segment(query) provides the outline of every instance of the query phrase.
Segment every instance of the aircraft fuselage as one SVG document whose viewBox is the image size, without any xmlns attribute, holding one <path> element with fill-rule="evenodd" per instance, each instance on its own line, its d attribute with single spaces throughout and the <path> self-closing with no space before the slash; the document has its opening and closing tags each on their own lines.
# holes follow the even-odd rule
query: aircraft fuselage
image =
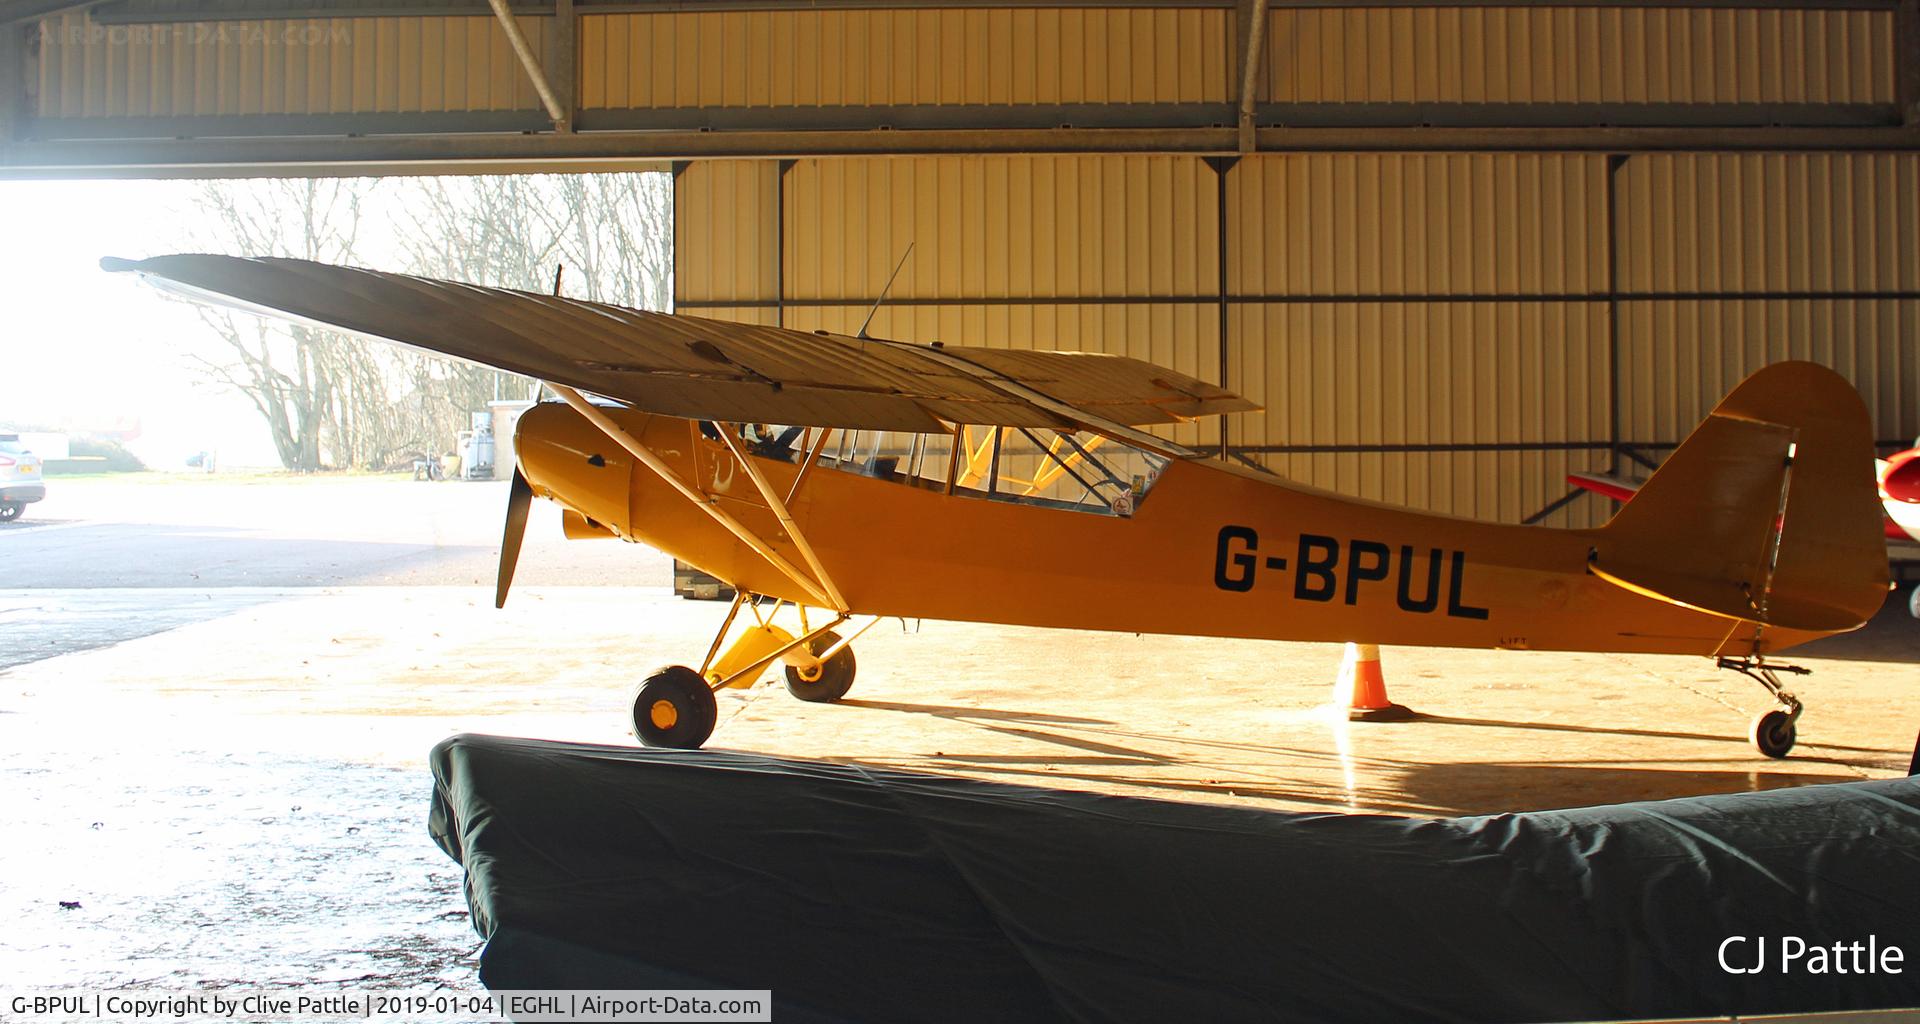
<svg viewBox="0 0 1920 1024">
<path fill-rule="evenodd" d="M 1823 633 L 1755 626 L 1628 591 L 1586 571 L 1598 531 L 1506 525 L 1432 514 L 1342 496 L 1213 461 L 1173 460 L 1130 516 L 1112 516 L 971 496 L 817 465 L 791 503 L 792 516 L 855 613 L 1081 629 L 1245 638 L 1458 647 L 1740 655 L 1781 649 Z M 817 605 L 787 577 L 575 411 L 544 403 L 521 418 L 518 457 L 536 493 L 552 498 L 625 538 L 648 544 L 751 592 Z M 803 558 L 734 456 L 687 420 L 608 408 L 608 414 L 692 485 L 798 566 Z M 787 494 L 801 466 L 778 459 L 753 457 L 777 493 Z"/>
</svg>

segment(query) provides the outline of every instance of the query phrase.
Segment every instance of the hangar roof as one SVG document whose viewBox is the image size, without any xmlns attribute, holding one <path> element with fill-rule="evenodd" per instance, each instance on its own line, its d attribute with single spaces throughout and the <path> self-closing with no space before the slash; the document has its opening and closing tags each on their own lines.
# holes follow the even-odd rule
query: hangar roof
<svg viewBox="0 0 1920 1024">
<path fill-rule="evenodd" d="M 977 153 L 1178 153 L 1221 156 L 1273 150 L 1728 150 L 1920 149 L 1920 6 L 1912 0 L 1744 0 L 1675 5 L 1643 0 L 1587 0 L 1579 6 L 1412 3 L 1405 0 L 960 0 L 917 5 L 881 0 L 153 0 L 0 0 L 0 175 L 496 170 L 631 167 L 692 158 Z"/>
</svg>

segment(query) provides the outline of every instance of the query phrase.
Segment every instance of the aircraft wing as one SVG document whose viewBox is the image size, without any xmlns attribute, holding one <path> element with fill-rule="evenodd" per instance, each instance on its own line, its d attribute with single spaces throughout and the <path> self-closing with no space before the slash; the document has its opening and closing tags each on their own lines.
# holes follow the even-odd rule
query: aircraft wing
<svg viewBox="0 0 1920 1024">
<path fill-rule="evenodd" d="M 604 396 L 646 411 L 685 418 L 904 431 L 941 431 L 946 423 L 1090 430 L 1141 437 L 1131 427 L 1259 408 L 1212 384 L 1140 360 L 1102 354 L 925 346 L 641 311 L 586 301 L 289 259 L 171 254 L 139 261 L 102 259 L 104 270 L 137 273 L 154 285 L 204 301 L 430 350 Z"/>
</svg>

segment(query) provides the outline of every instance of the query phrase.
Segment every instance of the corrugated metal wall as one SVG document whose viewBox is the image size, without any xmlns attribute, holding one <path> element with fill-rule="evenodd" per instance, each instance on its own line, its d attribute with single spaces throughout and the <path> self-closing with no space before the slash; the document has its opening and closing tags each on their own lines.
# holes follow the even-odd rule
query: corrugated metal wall
<svg viewBox="0 0 1920 1024">
<path fill-rule="evenodd" d="M 906 340 L 1115 351 L 1161 362 L 1239 390 L 1267 407 L 1229 422 L 1228 446 L 1291 478 L 1365 497 L 1469 516 L 1517 521 L 1538 515 L 1567 493 L 1567 471 L 1610 468 L 1615 440 L 1656 461 L 1743 375 L 1771 360 L 1809 357 L 1846 372 L 1865 392 L 1883 440 L 1920 434 L 1920 157 L 1905 155 L 1385 155 L 1265 155 L 1232 162 L 1221 179 L 1210 162 L 1186 158 L 941 158 L 690 164 L 678 180 L 682 310 L 843 331 L 855 329 L 909 241 L 916 251 L 874 323 L 874 334 Z M 1539 520 L 1554 525 L 1597 525 L 1611 504 L 1583 497 Z M 1178 432 L 1188 444 L 1217 444 L 1213 423 Z M 722 287 L 727 266 L 751 283 Z M 1222 364 L 1221 285 L 1228 310 Z"/>
<path fill-rule="evenodd" d="M 852 10 L 592 15 L 582 19 L 581 100 L 586 109 L 874 105 L 1045 104 L 1227 101 L 1231 74 L 1231 12 L 1226 10 L 976 9 L 880 11 Z"/>
<path fill-rule="evenodd" d="M 860 299 L 877 295 L 910 242 L 917 247 L 890 294 L 896 300 L 1114 298 L 1214 294 L 1218 275 L 1217 184 L 1214 171 L 1199 159 L 1169 157 L 804 160 L 790 169 L 786 184 L 788 277 L 786 298 L 812 302 Z"/>
<path fill-rule="evenodd" d="M 1607 306 L 1584 298 L 1607 291 L 1606 157 L 1545 155 L 1297 155 L 1241 160 L 1228 175 L 1231 221 L 1228 278 L 1234 301 L 1229 327 L 1231 385 L 1267 408 L 1236 420 L 1229 442 L 1260 454 L 1265 463 L 1285 476 L 1360 496 L 1477 517 L 1520 520 L 1562 495 L 1569 469 L 1606 468 L 1607 453 L 1554 447 L 1608 438 Z M 1298 451 L 1362 447 L 1451 447 L 1448 451 Z M 1581 521 L 1579 506 L 1552 521 Z"/>
<path fill-rule="evenodd" d="M 1442 6 L 1384 7 L 1282 8 L 1271 12 L 1257 94 L 1265 123 L 1859 124 L 1897 122 L 1894 15 L 1891 10 Z M 937 124 L 973 108 L 1013 109 L 1103 122 L 1204 125 L 1228 120 L 1238 92 L 1234 13 L 1226 8 L 1000 8 L 683 11 L 597 13 L 581 8 L 574 83 L 583 125 L 616 128 L 720 126 L 753 110 L 852 112 L 871 105 Z M 98 14 L 70 13 L 44 21 L 36 111 L 42 119 L 533 110 L 534 94 L 490 17 L 426 15 L 451 0 L 397 7 L 397 16 L 294 17 L 345 10 L 337 0 L 132 0 Z M 521 25 L 542 53 L 551 18 L 522 16 Z"/>
<path fill-rule="evenodd" d="M 676 304 L 717 308 L 710 315 L 750 322 L 773 323 L 779 298 L 780 166 L 773 161 L 703 161 L 688 165 L 674 176 L 674 283 Z"/>
<path fill-rule="evenodd" d="M 677 178 L 677 281 L 675 302 L 683 312 L 846 332 L 857 330 L 910 243 L 915 247 L 869 330 L 880 337 L 974 345 L 1090 349 L 1138 356 L 1212 381 L 1220 377 L 1219 181 L 1206 161 L 1177 157 L 798 160 L 781 173 L 776 164 L 709 161 L 691 163 Z M 1218 445 L 1217 422 L 1170 428 L 1167 436 L 1194 445 Z M 715 266 L 747 268 L 759 284 L 723 287 Z M 779 210 L 778 219 L 756 227 L 736 210 L 759 202 Z M 747 165 L 769 169 L 774 178 L 755 177 L 743 188 Z"/>
<path fill-rule="evenodd" d="M 41 118 L 87 118 L 342 114 L 537 110 L 539 99 L 497 21 L 490 17 L 300 19 L 105 25 L 74 12 L 46 22 L 41 35 L 36 112 Z M 543 46 L 547 19 L 519 18 L 520 25 L 534 46 Z"/>
<path fill-rule="evenodd" d="M 1788 358 L 1814 359 L 1847 373 L 1862 389 L 1875 413 L 1877 437 L 1891 440 L 1920 433 L 1920 156 L 1880 154 L 1771 154 L 1763 155 L 1648 155 L 1631 157 L 1618 172 L 1621 287 L 1629 294 L 1621 320 L 1623 434 L 1666 439 L 1699 418 L 1730 385 L 1761 364 Z"/>
<path fill-rule="evenodd" d="M 1514 7 L 1279 9 L 1270 14 L 1262 98 L 1271 102 L 1610 103 L 1891 103 L 1894 97 L 1893 14 L 1884 10 L 1753 10 L 1676 6 L 1668 8 Z"/>
</svg>

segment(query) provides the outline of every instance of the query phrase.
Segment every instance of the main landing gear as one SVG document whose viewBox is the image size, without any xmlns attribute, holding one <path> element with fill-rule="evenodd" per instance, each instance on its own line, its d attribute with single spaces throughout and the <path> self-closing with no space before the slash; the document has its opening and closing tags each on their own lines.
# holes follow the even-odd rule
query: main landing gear
<svg viewBox="0 0 1920 1024">
<path fill-rule="evenodd" d="M 758 596 L 739 591 L 699 671 L 683 665 L 664 667 L 643 681 L 632 707 L 634 733 L 644 746 L 696 750 L 709 738 L 717 724 L 718 708 L 715 692 L 727 688 L 751 688 L 774 662 L 782 663 L 789 693 L 806 702 L 835 702 L 845 695 L 853 683 L 857 666 L 851 642 L 873 625 L 875 617 L 843 637 L 834 631 L 852 618 L 846 612 L 817 627 L 809 623 L 805 607 L 776 600 L 766 609 Z M 720 650 L 742 607 L 748 608 L 755 620 L 721 655 Z M 797 634 L 773 622 L 784 606 L 796 610 L 800 628 Z"/>
<path fill-rule="evenodd" d="M 1765 687 L 1780 706 L 1757 714 L 1750 725 L 1750 738 L 1757 749 L 1768 758 L 1785 758 L 1796 742 L 1796 723 L 1804 707 L 1799 698 L 1784 690 L 1777 673 L 1808 675 L 1811 670 L 1800 666 L 1770 665 L 1760 658 L 1741 659 L 1722 657 L 1716 662 L 1720 668 L 1736 671 L 1753 679 Z"/>
</svg>

